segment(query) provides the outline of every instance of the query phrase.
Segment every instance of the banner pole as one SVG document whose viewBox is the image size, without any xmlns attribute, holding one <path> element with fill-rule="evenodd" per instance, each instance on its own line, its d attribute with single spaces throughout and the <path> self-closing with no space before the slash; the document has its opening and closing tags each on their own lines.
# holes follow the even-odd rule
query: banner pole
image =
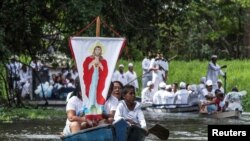
<svg viewBox="0 0 250 141">
<path fill-rule="evenodd" d="M 100 35 L 100 17 L 98 15 L 96 22 L 96 37 L 99 37 Z"/>
</svg>

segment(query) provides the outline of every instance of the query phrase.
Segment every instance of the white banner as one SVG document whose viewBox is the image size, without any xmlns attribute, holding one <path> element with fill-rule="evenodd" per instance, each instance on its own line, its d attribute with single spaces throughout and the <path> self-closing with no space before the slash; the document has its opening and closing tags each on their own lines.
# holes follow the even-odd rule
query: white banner
<svg viewBox="0 0 250 141">
<path fill-rule="evenodd" d="M 122 48 L 125 44 L 125 38 L 115 38 L 93 37 L 70 37 L 71 50 L 74 56 L 76 63 L 79 75 L 81 87 L 83 102 L 87 105 L 88 111 L 90 111 L 89 115 L 96 115 L 100 114 L 100 109 L 102 109 L 106 99 L 111 81 L 111 78 L 115 68 L 116 63 Z"/>
</svg>

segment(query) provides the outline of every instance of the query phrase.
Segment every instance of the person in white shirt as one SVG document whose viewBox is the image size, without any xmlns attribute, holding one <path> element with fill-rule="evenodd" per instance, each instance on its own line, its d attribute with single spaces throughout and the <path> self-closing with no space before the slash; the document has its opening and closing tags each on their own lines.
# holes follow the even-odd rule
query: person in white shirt
<svg viewBox="0 0 250 141">
<path fill-rule="evenodd" d="M 213 82 L 211 80 L 207 80 L 206 82 L 206 86 L 202 91 L 202 95 L 203 93 L 204 98 L 206 98 L 206 99 L 210 97 L 212 98 L 215 97 L 215 90 L 213 88 Z"/>
<path fill-rule="evenodd" d="M 121 93 L 123 86 L 121 82 L 119 81 L 113 81 L 115 82 L 111 82 L 111 93 L 110 97 L 108 97 L 107 101 L 105 103 L 104 107 L 105 111 L 105 115 L 108 120 L 109 124 L 110 122 L 111 124 L 114 119 L 115 112 L 118 104 L 121 98 Z"/>
<path fill-rule="evenodd" d="M 243 110 L 242 102 L 243 98 L 247 93 L 247 91 L 243 90 L 245 91 L 239 91 L 238 88 L 234 87 L 231 92 L 228 93 L 225 97 L 223 101 L 223 107 L 225 104 L 226 111 L 235 111 L 237 110 L 242 112 Z"/>
<path fill-rule="evenodd" d="M 160 83 L 162 80 L 162 74 L 160 70 L 159 69 L 159 65 L 157 59 L 158 58 L 155 58 L 151 59 L 150 65 L 150 69 L 152 72 L 152 82 L 154 83 L 154 87 L 153 91 L 155 92 L 158 91 L 158 87 Z"/>
<path fill-rule="evenodd" d="M 20 83 L 22 91 L 21 92 L 21 97 L 24 98 L 25 98 L 26 95 L 29 95 L 31 100 L 33 99 L 32 86 L 31 88 L 32 77 L 32 73 L 31 69 L 27 66 L 23 65 L 21 70 L 20 71 Z"/>
<path fill-rule="evenodd" d="M 92 124 L 92 122 L 84 117 L 83 106 L 84 108 L 84 102 L 83 104 L 81 93 L 80 86 L 77 85 L 77 87 L 73 94 L 73 96 L 69 98 L 69 99 L 67 103 L 66 108 L 67 117 L 66 124 L 63 130 L 63 134 L 64 136 L 72 134 L 77 132 L 83 129 Z"/>
<path fill-rule="evenodd" d="M 83 103 L 81 93 L 81 91 L 78 86 L 78 89 L 73 93 L 77 94 L 75 95 L 70 98 L 69 99 L 67 103 L 66 108 L 67 117 L 66 124 L 63 130 L 63 135 L 66 136 L 77 132 L 84 128 L 83 126 L 87 127 L 86 126 L 86 124 L 81 124 L 86 122 L 86 120 L 84 116 L 82 116 L 83 114 Z"/>
<path fill-rule="evenodd" d="M 189 104 L 189 93 L 187 89 L 186 88 L 186 83 L 184 82 L 180 82 L 179 86 L 180 88 L 181 89 L 176 92 L 176 100 L 175 104 Z"/>
<path fill-rule="evenodd" d="M 153 104 L 166 104 L 167 100 L 166 101 L 167 95 L 167 91 L 165 90 L 166 88 L 166 84 L 163 82 L 162 82 L 159 84 L 159 88 L 161 88 L 157 91 L 155 93 L 153 97 Z"/>
<path fill-rule="evenodd" d="M 153 89 L 154 85 L 153 85 L 152 81 L 148 81 L 147 83 L 147 87 L 142 90 L 141 95 L 141 103 L 151 103 L 152 105 L 153 101 L 153 94 L 154 96 Z"/>
<path fill-rule="evenodd" d="M 18 87 L 18 86 L 20 79 L 20 72 L 22 65 L 22 64 L 18 62 L 18 56 L 16 55 L 12 56 L 11 55 L 10 62 L 6 65 L 8 74 L 8 84 L 11 98 L 14 98 L 15 94 L 13 93 L 15 93 L 15 89 L 19 88 Z"/>
<path fill-rule="evenodd" d="M 128 84 L 134 86 L 136 89 L 137 91 L 139 89 L 138 80 L 137 79 L 137 75 L 135 71 L 133 69 L 133 65 L 134 64 L 130 63 L 128 65 L 128 71 L 126 72 L 127 82 Z"/>
<path fill-rule="evenodd" d="M 166 85 L 166 104 L 174 104 L 175 97 L 176 97 L 175 93 L 172 92 L 172 86 L 170 85 Z"/>
<path fill-rule="evenodd" d="M 224 65 L 221 67 L 216 63 L 217 61 L 217 55 L 212 55 L 211 58 L 211 60 L 208 65 L 206 78 L 207 80 L 211 80 L 213 83 L 213 89 L 218 89 L 218 87 L 217 83 L 219 75 L 225 76 L 224 72 L 220 69 L 225 68 L 228 66 Z"/>
<path fill-rule="evenodd" d="M 146 130 L 147 131 L 146 121 L 139 102 L 135 101 L 135 90 L 134 86 L 130 85 L 126 85 L 123 89 L 122 92 L 122 96 L 124 100 L 121 100 L 118 105 L 115 113 L 114 120 L 117 121 L 121 119 L 125 119 L 129 124 L 138 126 Z"/>
<path fill-rule="evenodd" d="M 203 89 L 205 89 L 206 85 L 205 86 L 206 81 L 206 77 L 201 77 L 200 80 L 200 85 L 199 83 L 197 87 L 198 99 L 201 100 L 204 98 L 204 97 L 202 93 Z"/>
<path fill-rule="evenodd" d="M 147 82 L 151 81 L 152 79 L 152 73 L 150 71 L 150 66 L 151 58 L 152 56 L 150 51 L 149 50 L 147 57 L 146 55 L 142 62 L 142 68 L 143 72 L 142 81 L 142 87 L 145 88 L 147 87 Z"/>
<path fill-rule="evenodd" d="M 223 87 L 223 84 L 221 79 L 218 79 L 217 83 L 218 87 L 218 90 L 219 88 L 221 92 L 224 93 L 225 91 Z"/>
<path fill-rule="evenodd" d="M 121 82 L 123 86 L 127 84 L 128 82 L 127 81 L 127 77 L 125 72 L 124 71 L 124 65 L 122 64 L 120 64 L 118 70 L 116 70 L 113 74 L 112 78 L 112 82 L 116 81 L 120 81 Z"/>
<path fill-rule="evenodd" d="M 41 71 L 44 65 L 42 63 L 36 56 L 33 61 L 32 59 L 31 63 L 30 61 L 30 65 L 32 68 L 32 91 L 34 91 L 39 84 L 40 83 L 38 77 L 41 79 L 41 75 L 40 71 Z"/>
</svg>

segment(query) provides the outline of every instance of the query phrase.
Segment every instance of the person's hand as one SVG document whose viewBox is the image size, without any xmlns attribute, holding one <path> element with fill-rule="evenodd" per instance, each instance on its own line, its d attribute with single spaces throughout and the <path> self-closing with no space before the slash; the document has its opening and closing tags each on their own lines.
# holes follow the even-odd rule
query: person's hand
<svg viewBox="0 0 250 141">
<path fill-rule="evenodd" d="M 227 65 L 224 65 L 220 68 L 227 68 Z"/>
</svg>

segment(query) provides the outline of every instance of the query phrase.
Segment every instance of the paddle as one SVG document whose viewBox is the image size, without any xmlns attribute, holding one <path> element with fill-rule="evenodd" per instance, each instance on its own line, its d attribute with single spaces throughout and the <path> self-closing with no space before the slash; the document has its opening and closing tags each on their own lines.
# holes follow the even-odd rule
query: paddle
<svg viewBox="0 0 250 141">
<path fill-rule="evenodd" d="M 149 129 L 148 130 L 149 133 L 153 134 L 159 138 L 159 139 L 163 140 L 167 140 L 169 136 L 169 130 L 158 124 L 155 125 Z"/>
</svg>

